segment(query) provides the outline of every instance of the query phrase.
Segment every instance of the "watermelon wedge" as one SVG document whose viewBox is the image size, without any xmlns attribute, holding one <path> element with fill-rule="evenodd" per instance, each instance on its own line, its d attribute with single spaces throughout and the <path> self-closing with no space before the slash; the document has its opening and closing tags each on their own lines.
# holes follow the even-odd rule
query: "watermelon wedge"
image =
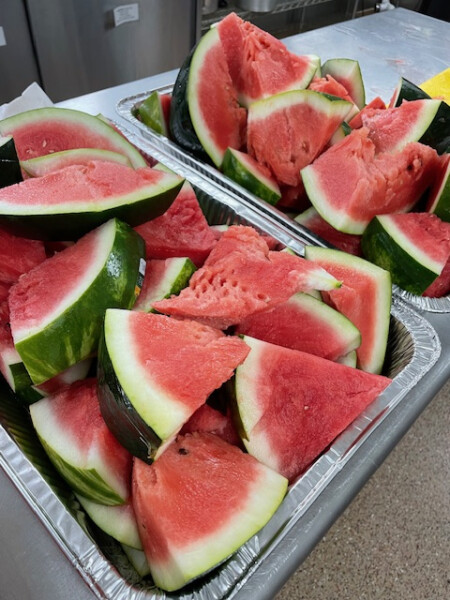
<svg viewBox="0 0 450 600">
<path fill-rule="evenodd" d="M 342 288 L 322 293 L 328 303 L 345 316 L 358 328 L 361 334 L 361 345 L 356 349 L 359 368 L 370 373 L 381 373 L 385 356 L 389 331 L 391 299 L 392 292 L 391 285 L 391 278 L 389 272 L 361 258 L 344 253 L 338 250 L 309 246 L 304 249 L 306 258 L 321 266 L 343 282 Z"/>
<path fill-rule="evenodd" d="M 230 409 L 224 414 L 206 403 L 198 408 L 184 425 L 180 431 L 180 435 L 197 432 L 210 433 L 216 435 L 228 443 L 238 446 L 242 446 L 242 443 L 234 423 Z"/>
<path fill-rule="evenodd" d="M 55 467 L 75 492 L 94 502 L 107 505 L 117 505 L 125 503 L 130 497 L 130 482 L 132 462 L 131 456 L 116 440 L 106 426 L 101 415 L 97 395 L 97 383 L 95 378 L 73 384 L 54 396 L 45 398 L 30 406 L 30 412 L 33 424 L 44 448 Z"/>
<path fill-rule="evenodd" d="M 450 262 L 450 223 L 443 222 L 436 215 L 428 213 L 408 213 L 396 215 L 382 215 L 373 219 L 363 235 L 362 246 L 365 257 L 374 263 L 390 272 L 393 282 L 411 293 L 419 295 L 423 294 L 441 296 L 450 292 L 450 279 L 449 274 L 445 272 L 446 265 Z M 433 283 L 433 289 L 429 289 Z"/>
<path fill-rule="evenodd" d="M 173 202 L 183 182 L 181 178 L 176 175 L 147 167 L 136 170 L 121 164 L 101 161 L 93 161 L 85 165 L 73 165 L 37 178 L 28 179 L 20 183 L 0 190 L 0 217 L 16 228 L 22 228 L 30 236 L 42 239 L 67 240 L 76 239 L 88 231 L 114 217 L 120 218 L 133 226 L 161 215 Z"/>
<path fill-rule="evenodd" d="M 287 480 L 236 447 L 225 442 L 216 436 L 204 433 L 178 437 L 160 458 L 150 466 L 135 458 L 133 470 L 133 502 L 142 541 L 154 582 L 162 589 L 172 591 L 179 589 L 224 561 L 267 523 L 282 501 L 287 489 Z"/>
<path fill-rule="evenodd" d="M 75 244 L 47 259 L 31 271 L 27 273 L 11 288 L 9 299 L 11 330 L 15 345 L 34 384 L 40 384 L 76 363 L 96 353 L 104 312 L 107 307 L 130 307 L 134 304 L 143 276 L 140 272 L 144 251 L 143 241 L 131 228 L 115 218 L 83 237 Z"/>
<path fill-rule="evenodd" d="M 346 89 L 353 101 L 360 110 L 365 106 L 365 90 L 359 62 L 355 60 L 344 58 L 333 58 L 328 60 L 322 65 L 321 72 L 322 76 L 326 76 L 331 77 Z"/>
<path fill-rule="evenodd" d="M 205 263 L 191 278 L 188 287 L 182 290 L 178 296 L 154 303 L 153 308 L 166 314 L 193 319 L 219 329 L 225 329 L 240 322 L 251 314 L 267 310 L 286 301 L 296 292 L 311 289 L 331 289 L 340 285 L 339 281 L 320 268 L 297 256 L 282 252 L 270 251 L 264 239 L 251 227 L 233 226 L 224 232 Z"/>
<path fill-rule="evenodd" d="M 446 154 L 442 157 L 440 166 L 434 182 L 428 192 L 426 210 L 431 213 L 435 214 L 444 221 L 450 222 L 450 154 Z"/>
<path fill-rule="evenodd" d="M 52 172 L 71 165 L 78 164 L 87 165 L 89 162 L 103 160 L 103 161 L 114 162 L 131 167 L 131 163 L 125 155 L 110 151 L 93 148 L 79 148 L 77 149 L 67 150 L 50 154 L 20 162 L 20 166 L 26 173 L 29 177 L 40 177 Z"/>
<path fill-rule="evenodd" d="M 158 457 L 192 415 L 207 399 L 209 395 L 231 377 L 236 366 L 244 360 L 249 350 L 238 337 L 226 336 L 221 332 L 192 321 L 183 321 L 156 314 L 121 310 L 108 310 L 105 317 L 104 334 L 99 353 L 99 374 L 101 410 L 106 422 L 117 439 L 136 456 L 148 461 Z"/>
<path fill-rule="evenodd" d="M 310 354 L 286 348 L 244 336 L 245 343 L 251 348 L 248 358 L 236 371 L 234 392 L 241 424 L 245 433 L 244 443 L 249 453 L 260 461 L 288 478 L 291 482 L 302 473 L 327 447 L 392 381 L 388 378 L 363 372 Z"/>
<path fill-rule="evenodd" d="M 41 241 L 27 239 L 15 236 L 8 232 L 7 228 L 0 228 L 0 282 L 11 285 L 17 281 L 21 275 L 31 270 L 46 259 L 46 253 L 44 245 Z"/>
<path fill-rule="evenodd" d="M 81 148 L 95 148 L 113 151 L 127 156 L 133 166 L 137 168 L 146 166 L 145 160 L 136 148 L 112 127 L 100 118 L 76 110 L 54 107 L 26 111 L 0 121 L 0 136 L 13 135 L 19 159 L 22 161 L 70 149 Z"/>
</svg>

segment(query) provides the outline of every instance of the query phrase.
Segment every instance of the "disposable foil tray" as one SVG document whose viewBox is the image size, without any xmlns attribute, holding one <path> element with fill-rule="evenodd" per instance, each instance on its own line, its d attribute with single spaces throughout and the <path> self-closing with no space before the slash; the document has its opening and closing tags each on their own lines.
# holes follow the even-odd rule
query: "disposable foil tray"
<svg viewBox="0 0 450 600">
<path fill-rule="evenodd" d="M 117 103 L 116 110 L 121 117 L 138 128 L 143 137 L 160 147 L 172 158 L 190 168 L 203 177 L 212 181 L 222 188 L 230 191 L 244 199 L 251 205 L 260 207 L 263 212 L 275 215 L 284 225 L 291 229 L 303 232 L 308 230 L 274 207 L 265 202 L 226 176 L 213 166 L 202 161 L 177 145 L 166 137 L 157 133 L 147 126 L 134 116 L 134 109 L 153 92 L 156 91 L 161 94 L 168 94 L 172 92 L 173 84 L 123 98 Z M 394 285 L 392 290 L 409 303 L 422 310 L 439 313 L 445 313 L 450 312 L 450 295 L 440 298 L 428 298 L 412 294 Z M 314 240 L 324 246 L 331 245 L 313 234 Z"/>
<path fill-rule="evenodd" d="M 255 598 L 252 590 L 272 552 L 283 552 L 283 541 L 302 516 L 314 505 L 320 506 L 321 495 L 327 486 L 353 456 L 364 456 L 364 443 L 372 433 L 400 403 L 407 403 L 409 393 L 438 360 L 441 350 L 439 339 L 431 325 L 411 307 L 398 298 L 393 299 L 388 347 L 384 373 L 393 378 L 392 384 L 351 424 L 291 487 L 279 508 L 267 525 L 218 568 L 177 593 L 167 594 L 154 586 L 150 578 L 140 578 L 128 561 L 120 545 L 90 522 L 70 490 L 53 469 L 35 435 L 28 412 L 6 386 L 0 387 L 0 464 L 65 554 L 87 583 L 96 597 L 111 600 L 163 600 L 167 598 L 185 600 L 211 600 L 232 599 L 236 594 L 245 592 L 245 598 Z M 187 177 L 195 189 L 204 214 L 211 225 L 249 224 L 300 254 L 312 241 L 307 232 L 288 230 L 273 216 L 217 187 L 190 171 Z M 184 176 L 186 168 L 158 150 L 149 150 L 149 146 L 138 137 L 128 133 L 128 138 L 146 154 Z M 386 440 L 386 453 L 397 440 L 387 435 Z"/>
</svg>

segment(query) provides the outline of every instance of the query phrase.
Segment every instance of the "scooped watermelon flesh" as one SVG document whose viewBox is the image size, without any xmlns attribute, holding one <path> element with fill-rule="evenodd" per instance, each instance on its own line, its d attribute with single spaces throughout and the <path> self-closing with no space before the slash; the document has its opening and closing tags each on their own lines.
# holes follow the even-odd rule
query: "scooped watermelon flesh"
<svg viewBox="0 0 450 600">
<path fill-rule="evenodd" d="M 211 434 L 205 433 L 179 436 L 159 459 L 150 466 L 135 458 L 133 470 L 133 501 L 141 537 L 153 579 L 158 587 L 168 591 L 176 590 L 220 564 L 265 525 L 281 503 L 287 488 L 287 480 L 236 447 Z"/>
<path fill-rule="evenodd" d="M 46 452 L 58 471 L 76 492 L 95 502 L 107 505 L 123 504 L 129 499 L 132 461 L 131 456 L 117 441 L 107 427 L 101 415 L 97 394 L 97 380 L 93 378 L 71 385 L 52 397 L 43 399 L 29 407 L 33 424 Z"/>
<path fill-rule="evenodd" d="M 202 268 L 195 272 L 186 288 L 178 296 L 154 303 L 153 308 L 164 313 L 193 319 L 220 329 L 227 329 L 230 325 L 235 325 L 251 314 L 269 309 L 288 300 L 296 292 L 311 289 L 330 289 L 341 284 L 322 269 L 297 256 L 270 250 L 264 240 L 252 227 L 232 226 L 223 234 Z"/>
<path fill-rule="evenodd" d="M 239 417 L 245 433 L 244 443 L 249 453 L 293 482 L 322 452 L 392 381 L 388 378 L 371 374 L 306 353 L 282 347 L 245 336 L 244 340 L 251 348 L 248 358 L 236 371 L 235 392 Z"/>
<path fill-rule="evenodd" d="M 259 162 L 270 169 L 279 183 L 297 187 L 301 183 L 300 170 L 314 160 L 323 149 L 337 128 L 346 117 L 352 105 L 344 100 L 325 95 L 311 90 L 296 90 L 275 95 L 250 105 L 248 116 L 247 139 L 248 152 Z"/>
<path fill-rule="evenodd" d="M 302 177 L 309 199 L 319 214 L 335 229 L 350 234 L 361 234 L 375 215 L 397 212 L 406 212 L 412 208 L 432 182 L 439 164 L 439 158 L 435 150 L 425 145 L 415 142 L 408 144 L 399 152 L 382 153 L 378 154 L 366 128 L 361 128 L 353 131 L 341 141 L 331 147 L 301 172 Z"/>
<path fill-rule="evenodd" d="M 238 17 L 234 12 L 220 21 L 217 27 L 226 58 L 231 79 L 236 90 L 241 103 L 247 107 L 253 102 L 272 95 L 289 90 L 306 88 L 316 71 L 319 64 L 319 57 L 309 56 L 298 56 L 289 52 L 282 42 L 253 24 Z"/>
<path fill-rule="evenodd" d="M 231 377 L 234 370 L 247 356 L 248 349 L 239 337 L 225 335 L 219 331 L 192 321 L 174 319 L 161 315 L 129 311 L 107 310 L 105 318 L 105 336 L 99 359 L 101 388 L 100 399 L 104 418 L 118 440 L 134 454 L 148 461 L 160 454 L 188 419 L 207 399 L 211 393 Z"/>
</svg>

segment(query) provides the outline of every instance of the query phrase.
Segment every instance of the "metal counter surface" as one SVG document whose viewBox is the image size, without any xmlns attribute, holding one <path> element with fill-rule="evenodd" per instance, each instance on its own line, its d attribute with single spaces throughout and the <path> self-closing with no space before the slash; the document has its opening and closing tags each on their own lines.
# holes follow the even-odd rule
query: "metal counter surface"
<svg viewBox="0 0 450 600">
<path fill-rule="evenodd" d="M 410 395 L 408 403 L 401 404 L 372 434 L 363 446 L 364 451 L 355 455 L 330 484 L 264 564 L 247 582 L 235 597 L 243 600 L 251 597 L 260 600 L 272 598 L 305 558 L 412 424 L 450 376 L 450 335 L 449 314 L 424 313 L 439 335 L 443 351 L 438 362 L 416 386 Z M 401 8 L 294 36 L 286 40 L 288 47 L 298 53 L 316 53 L 323 59 L 340 56 L 359 59 L 369 100 L 378 95 L 388 100 L 401 74 L 418 83 L 447 67 L 450 54 L 450 25 Z M 92 600 L 98 596 L 88 587 L 5 474 L 0 471 L 0 596 L 2 600 L 61 600 L 69 597 L 78 600 Z M 114 106 L 123 97 L 172 83 L 176 75 L 174 71 L 63 102 L 59 106 L 79 109 L 94 114 L 101 113 L 118 121 Z M 417 573 L 417 577 L 426 578 L 426 574 Z"/>
</svg>

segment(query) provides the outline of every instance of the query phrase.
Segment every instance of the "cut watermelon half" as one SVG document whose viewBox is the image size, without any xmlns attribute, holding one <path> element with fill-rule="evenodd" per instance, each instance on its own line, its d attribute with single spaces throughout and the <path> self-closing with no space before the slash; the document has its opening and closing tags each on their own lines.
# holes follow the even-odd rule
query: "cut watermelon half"
<svg viewBox="0 0 450 600">
<path fill-rule="evenodd" d="M 176 297 L 153 303 L 155 309 L 166 314 L 190 318 L 219 329 L 225 329 L 240 322 L 251 314 L 267 310 L 286 301 L 296 292 L 311 289 L 331 289 L 340 285 L 339 281 L 320 268 L 297 256 L 282 252 L 270 251 L 264 239 L 251 227 L 233 226 L 224 232 L 202 268 L 195 272 L 186 288 Z"/>
<path fill-rule="evenodd" d="M 306 191 L 312 204 L 319 214 L 334 228 L 345 233 L 358 235 L 362 233 L 370 221 L 375 215 L 398 212 L 406 212 L 412 208 L 431 184 L 439 166 L 439 158 L 435 150 L 425 145 L 413 142 L 405 146 L 402 151 L 376 154 L 376 148 L 366 128 L 354 130 L 340 142 L 332 146 L 310 165 L 301 170 L 301 174 Z"/>
<path fill-rule="evenodd" d="M 36 236 L 41 239 L 67 240 L 76 239 L 114 216 L 134 226 L 159 216 L 169 207 L 175 198 L 183 182 L 177 175 L 150 168 L 134 169 L 121 164 L 101 161 L 93 161 L 85 165 L 72 165 L 38 178 L 30 178 L 16 185 L 0 190 L 0 216 L 16 228 L 22 227 L 32 237 Z"/>
<path fill-rule="evenodd" d="M 132 229 L 114 218 L 83 237 L 75 244 L 54 255 L 23 276 L 11 289 L 9 299 L 11 329 L 15 345 L 34 384 L 40 384 L 96 352 L 105 308 L 118 307 L 130 308 L 138 295 L 143 276 L 141 272 L 144 253 L 144 242 Z"/>
<path fill-rule="evenodd" d="M 54 396 L 45 398 L 30 406 L 30 412 L 33 424 L 40 440 L 54 466 L 75 492 L 94 502 L 107 505 L 117 505 L 125 503 L 130 497 L 130 485 L 132 461 L 131 455 L 119 444 L 107 427 L 101 415 L 96 391 L 97 383 L 94 378 L 73 384 Z"/>
<path fill-rule="evenodd" d="M 40 177 L 52 172 L 71 165 L 86 165 L 90 162 L 95 161 L 105 161 L 117 163 L 127 166 L 132 166 L 127 156 L 112 151 L 93 148 L 79 148 L 77 149 L 67 150 L 50 154 L 20 162 L 20 166 L 26 173 L 29 177 Z"/>
<path fill-rule="evenodd" d="M 310 354 L 286 348 L 244 336 L 245 341 L 251 349 L 246 361 L 237 369 L 235 379 L 235 396 L 241 424 L 245 433 L 244 443 L 249 453 L 268 466 L 287 477 L 291 482 L 305 470 L 328 446 L 392 381 L 388 378 L 363 372 Z"/>
<path fill-rule="evenodd" d="M 323 149 L 335 131 L 346 117 L 352 105 L 342 99 L 309 90 L 296 90 L 275 95 L 250 105 L 248 116 L 247 141 L 248 152 L 260 163 L 269 168 L 279 183 L 297 187 L 300 183 L 300 170 L 314 160 Z"/>
<path fill-rule="evenodd" d="M 433 184 L 428 193 L 426 211 L 435 214 L 444 221 L 450 222 L 450 154 L 446 154 L 441 159 L 441 164 Z"/>
<path fill-rule="evenodd" d="M 220 564 L 263 527 L 275 512 L 286 493 L 287 480 L 236 447 L 225 442 L 216 436 L 205 433 L 181 436 L 168 448 L 161 458 L 149 466 L 136 458 L 133 469 L 133 502 L 142 541 L 153 579 L 157 586 L 168 591 L 175 591 Z"/>
<path fill-rule="evenodd" d="M 117 439 L 135 455 L 147 461 L 158 457 L 199 406 L 205 403 L 209 395 L 231 377 L 236 366 L 244 360 L 249 350 L 238 337 L 226 336 L 221 332 L 191 321 L 183 321 L 156 314 L 119 310 L 108 310 L 105 317 L 104 335 L 99 354 L 100 402 L 105 420 Z"/>
<path fill-rule="evenodd" d="M 414 294 L 421 295 L 428 290 L 427 295 L 431 295 L 428 288 L 434 283 L 434 294 L 439 295 L 444 295 L 450 292 L 450 281 L 449 274 L 445 275 L 444 271 L 447 264 L 450 260 L 450 223 L 443 222 L 435 215 L 428 213 L 408 213 L 396 215 L 385 215 L 376 217 L 372 220 L 363 236 L 362 245 L 364 254 L 367 259 L 390 272 L 393 283 Z"/>
<path fill-rule="evenodd" d="M 128 157 L 132 165 L 136 168 L 146 166 L 145 160 L 137 149 L 112 127 L 100 118 L 75 110 L 56 107 L 50 107 L 27 111 L 0 121 L 0 136 L 12 135 L 14 139 L 18 156 L 21 161 L 65 150 L 79 148 L 97 148 L 121 153 Z"/>
<path fill-rule="evenodd" d="M 391 299 L 392 292 L 391 279 L 389 272 L 360 258 L 332 249 L 309 246 L 304 249 L 306 258 L 321 266 L 343 282 L 342 288 L 321 294 L 326 297 L 326 301 L 349 319 L 359 330 L 361 334 L 361 344 L 357 350 L 358 364 L 359 368 L 370 373 L 381 373 L 385 356 L 389 331 Z"/>
</svg>

